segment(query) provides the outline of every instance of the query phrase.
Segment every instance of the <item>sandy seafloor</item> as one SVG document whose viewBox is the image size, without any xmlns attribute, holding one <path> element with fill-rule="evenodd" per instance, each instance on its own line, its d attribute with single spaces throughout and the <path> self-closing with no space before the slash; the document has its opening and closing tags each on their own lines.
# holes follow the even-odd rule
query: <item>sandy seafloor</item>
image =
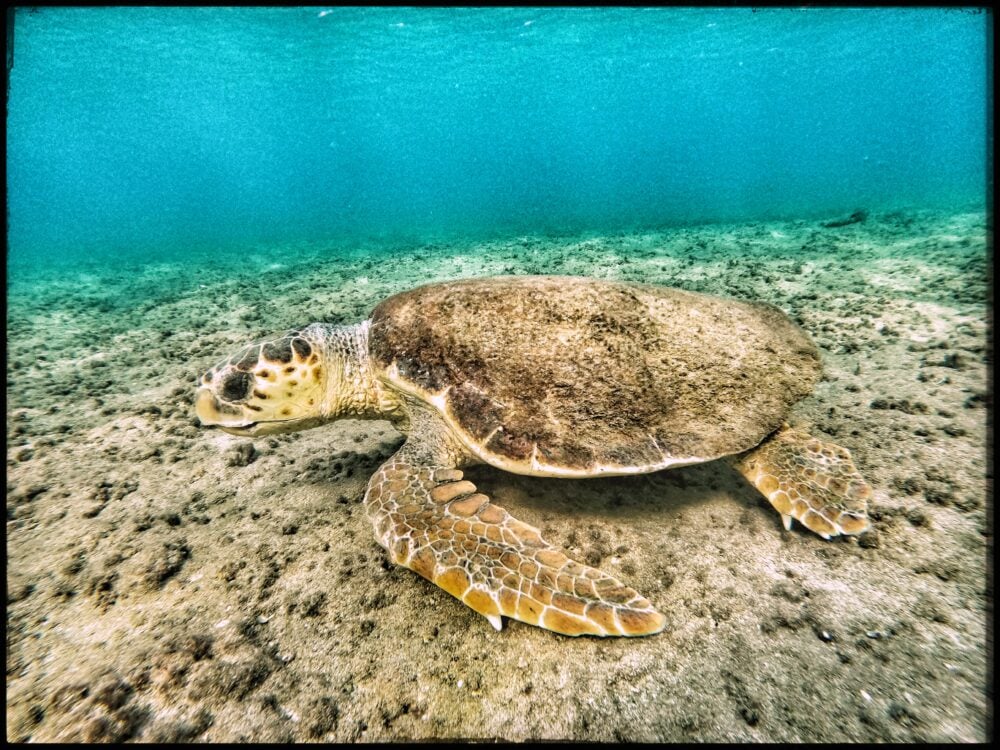
<svg viewBox="0 0 1000 750">
<path fill-rule="evenodd" d="M 992 224 L 984 214 L 901 211 L 833 229 L 814 221 L 676 228 L 632 234 L 517 238 L 489 243 L 401 244 L 378 255 L 315 247 L 256 249 L 240 262 L 205 257 L 201 263 L 101 267 L 10 281 L 7 382 L 7 740 L 277 741 L 471 738 L 663 741 L 984 741 L 990 729 L 987 550 L 991 532 L 987 501 L 987 256 Z M 251 441 L 200 428 L 191 407 L 197 375 L 250 339 L 316 320 L 356 322 L 386 295 L 432 280 L 508 273 L 557 273 L 649 282 L 776 303 L 813 334 L 824 355 L 826 378 L 790 419 L 848 448 L 875 490 L 872 533 L 827 542 L 797 526 L 789 533 L 763 498 L 724 464 L 707 464 L 637 477 L 567 480 L 515 476 L 484 467 L 467 471 L 483 492 L 576 557 L 615 574 L 650 599 L 669 619 L 664 633 L 641 639 L 568 638 L 511 620 L 497 633 L 487 621 L 411 571 L 393 566 L 376 543 L 360 502 L 368 476 L 402 441 L 388 422 L 345 421 L 299 434 Z"/>
</svg>

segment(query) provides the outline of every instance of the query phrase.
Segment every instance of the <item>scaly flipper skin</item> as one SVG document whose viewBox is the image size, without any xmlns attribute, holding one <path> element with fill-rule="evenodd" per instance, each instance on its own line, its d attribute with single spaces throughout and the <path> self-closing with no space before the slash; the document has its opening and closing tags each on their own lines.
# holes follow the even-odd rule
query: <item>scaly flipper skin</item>
<svg viewBox="0 0 1000 750">
<path fill-rule="evenodd" d="M 414 430 L 404 446 L 375 473 L 368 486 L 365 503 L 379 542 L 388 550 L 393 561 L 419 573 L 487 618 L 496 629 L 501 629 L 501 615 L 567 635 L 634 636 L 653 634 L 663 630 L 666 619 L 646 599 L 611 576 L 568 558 L 560 549 L 546 542 L 535 528 L 521 522 L 494 504 L 455 468 L 464 458 L 439 418 L 424 407 L 413 405 Z"/>
<path fill-rule="evenodd" d="M 771 503 L 782 515 L 786 530 L 790 529 L 792 517 L 825 539 L 842 534 L 860 534 L 870 527 L 867 515 L 867 502 L 873 491 L 857 470 L 847 449 L 834 444 L 822 442 L 803 431 L 786 425 L 763 441 L 759 446 L 736 457 L 733 464 Z"/>
</svg>

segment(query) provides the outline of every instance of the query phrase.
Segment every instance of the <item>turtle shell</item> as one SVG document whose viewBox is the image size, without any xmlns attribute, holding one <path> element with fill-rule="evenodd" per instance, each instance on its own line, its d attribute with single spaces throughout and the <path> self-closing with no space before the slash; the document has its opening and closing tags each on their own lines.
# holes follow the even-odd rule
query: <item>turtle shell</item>
<svg viewBox="0 0 1000 750">
<path fill-rule="evenodd" d="M 491 465 L 522 474 L 576 476 L 637 473 L 710 460 L 749 449 L 782 424 L 790 406 L 811 392 L 821 372 L 819 353 L 809 337 L 777 307 L 650 285 L 558 276 L 517 276 L 461 280 L 425 285 L 385 299 L 371 314 L 369 353 L 380 378 L 393 388 L 432 404 L 445 418 L 468 449 Z"/>
</svg>

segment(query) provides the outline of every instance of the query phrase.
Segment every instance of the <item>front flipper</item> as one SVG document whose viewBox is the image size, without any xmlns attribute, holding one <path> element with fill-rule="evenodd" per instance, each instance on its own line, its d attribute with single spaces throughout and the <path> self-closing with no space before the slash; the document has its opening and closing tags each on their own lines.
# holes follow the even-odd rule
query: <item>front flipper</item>
<svg viewBox="0 0 1000 750">
<path fill-rule="evenodd" d="M 537 529 L 519 521 L 481 495 L 443 451 L 429 450 L 422 434 L 412 438 L 379 469 L 368 485 L 365 502 L 379 542 L 388 550 L 393 561 L 416 571 L 484 616 L 499 630 L 502 615 L 568 635 L 635 636 L 660 632 L 666 619 L 635 591 L 601 571 L 571 560 L 560 550 L 542 539 Z"/>
<path fill-rule="evenodd" d="M 767 438 L 758 446 L 735 458 L 734 465 L 771 503 L 782 515 L 786 530 L 791 528 L 792 517 L 825 539 L 841 534 L 860 534 L 868 529 L 867 502 L 873 491 L 857 470 L 848 451 L 841 446 L 822 442 L 803 431 L 786 425 Z"/>
</svg>

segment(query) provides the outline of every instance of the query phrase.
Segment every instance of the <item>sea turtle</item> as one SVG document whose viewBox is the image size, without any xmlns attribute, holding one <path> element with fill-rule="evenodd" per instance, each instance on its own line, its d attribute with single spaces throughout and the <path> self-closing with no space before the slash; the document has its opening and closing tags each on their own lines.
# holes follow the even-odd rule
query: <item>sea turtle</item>
<svg viewBox="0 0 1000 750">
<path fill-rule="evenodd" d="M 553 477 L 631 475 L 725 458 L 781 512 L 787 530 L 793 517 L 824 538 L 867 530 L 866 504 L 871 491 L 844 448 L 816 439 L 784 422 L 790 407 L 811 392 L 821 372 L 818 350 L 805 333 L 775 306 L 650 285 L 561 276 L 509 276 L 432 283 L 387 298 L 359 325 L 313 324 L 249 346 L 209 370 L 200 381 L 195 408 L 203 424 L 250 437 L 314 427 L 339 418 L 390 419 L 408 438 L 371 478 L 363 501 L 377 538 L 395 562 L 411 568 L 485 616 L 499 630 L 503 615 L 569 635 L 645 635 L 662 631 L 666 619 L 644 598 L 609 574 L 575 561 L 494 503 L 463 476 L 462 467 L 482 462 L 518 474 Z"/>
</svg>

